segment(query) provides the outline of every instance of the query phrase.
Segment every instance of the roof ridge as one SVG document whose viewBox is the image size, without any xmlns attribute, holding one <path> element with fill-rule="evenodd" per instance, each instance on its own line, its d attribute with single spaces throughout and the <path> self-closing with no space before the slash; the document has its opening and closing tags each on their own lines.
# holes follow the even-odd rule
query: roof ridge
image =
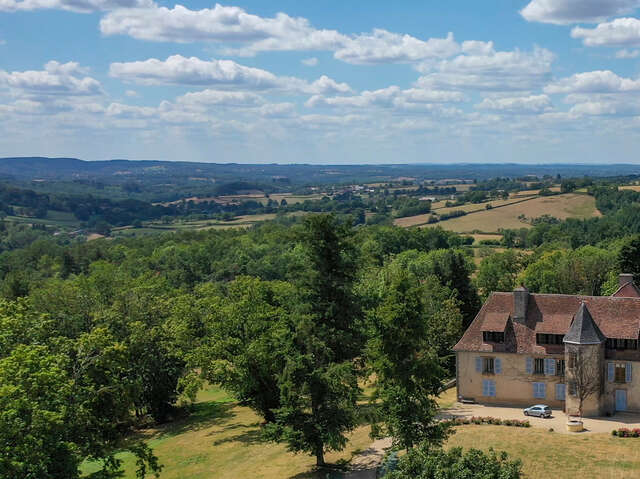
<svg viewBox="0 0 640 479">
<path fill-rule="evenodd" d="M 599 296 L 595 295 L 578 295 L 559 293 L 528 293 L 532 296 L 564 297 L 579 298 L 593 298 L 600 299 L 623 300 L 633 300 L 640 301 L 640 297 L 616 297 L 609 295 L 604 296 L 604 295 Z M 511 292 L 500 291 L 498 292 L 493 292 L 490 294 L 509 295 L 514 294 Z"/>
</svg>

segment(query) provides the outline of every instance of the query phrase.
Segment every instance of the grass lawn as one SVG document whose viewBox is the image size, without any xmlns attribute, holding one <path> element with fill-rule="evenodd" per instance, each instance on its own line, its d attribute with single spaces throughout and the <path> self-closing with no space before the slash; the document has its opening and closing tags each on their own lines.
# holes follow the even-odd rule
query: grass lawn
<svg viewBox="0 0 640 479">
<path fill-rule="evenodd" d="M 632 438 L 619 438 L 606 434 L 580 434 L 572 435 L 555 432 L 549 432 L 540 428 L 517 428 L 501 426 L 483 426 L 469 425 L 456 427 L 456 432 L 448 441 L 447 446 L 461 446 L 466 449 L 471 447 L 487 450 L 490 446 L 499 451 L 504 450 L 513 458 L 520 458 L 523 463 L 523 470 L 527 479 L 569 478 L 595 479 L 614 478 L 640 478 L 640 443 Z"/>
<path fill-rule="evenodd" d="M 175 422 L 156 429 L 144 431 L 141 436 L 146 439 L 163 465 L 161 479 L 235 479 L 239 478 L 264 479 L 324 479 L 321 475 L 314 472 L 315 459 L 307 455 L 288 452 L 283 445 L 263 442 L 260 438 L 260 418 L 248 408 L 237 405 L 232 398 L 218 388 L 213 386 L 200 392 L 194 411 L 187 419 Z M 371 444 L 368 425 L 356 429 L 350 436 L 350 443 L 343 452 L 326 454 L 327 462 L 349 461 L 353 454 L 365 449 Z M 124 461 L 126 479 L 135 478 L 135 461 L 131 454 L 120 454 L 120 458 Z M 84 473 L 96 471 L 95 465 L 85 464 Z"/>
</svg>

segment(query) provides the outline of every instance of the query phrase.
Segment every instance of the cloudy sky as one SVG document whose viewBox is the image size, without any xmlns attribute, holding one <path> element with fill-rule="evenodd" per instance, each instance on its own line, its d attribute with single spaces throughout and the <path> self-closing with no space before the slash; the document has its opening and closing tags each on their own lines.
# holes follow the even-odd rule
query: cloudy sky
<svg viewBox="0 0 640 479">
<path fill-rule="evenodd" d="M 69 156 L 87 159 L 129 158 L 251 163 L 322 163 L 579 162 L 583 163 L 640 162 L 640 0 L 470 0 L 428 1 L 262 0 L 217 4 L 197 0 L 179 4 L 149 0 L 0 0 L 0 156 Z"/>
</svg>

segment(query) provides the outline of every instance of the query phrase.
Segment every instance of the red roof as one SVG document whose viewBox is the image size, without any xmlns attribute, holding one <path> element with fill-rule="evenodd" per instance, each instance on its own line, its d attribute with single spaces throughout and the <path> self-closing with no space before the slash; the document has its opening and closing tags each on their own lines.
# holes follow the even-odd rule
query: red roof
<svg viewBox="0 0 640 479">
<path fill-rule="evenodd" d="M 564 345 L 536 345 L 536 333 L 565 334 L 579 308 L 583 300 L 596 323 L 606 338 L 638 339 L 640 334 L 640 297 L 586 296 L 550 294 L 530 294 L 525 324 L 513 322 L 513 293 L 509 292 L 492 293 L 460 340 L 454 347 L 454 351 L 509 352 L 519 353 L 548 354 L 563 353 Z M 500 324 L 499 318 L 508 317 L 504 324 L 505 342 L 500 344 L 483 342 L 482 331 L 493 331 L 497 329 L 485 329 Z"/>
<path fill-rule="evenodd" d="M 612 296 L 617 297 L 640 297 L 640 291 L 633 281 L 629 281 L 619 288 Z"/>
</svg>

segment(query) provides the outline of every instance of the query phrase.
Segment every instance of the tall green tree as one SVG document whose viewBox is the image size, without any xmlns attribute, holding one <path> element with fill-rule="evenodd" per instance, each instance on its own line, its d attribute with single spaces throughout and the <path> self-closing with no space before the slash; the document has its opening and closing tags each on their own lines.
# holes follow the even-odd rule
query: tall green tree
<svg viewBox="0 0 640 479">
<path fill-rule="evenodd" d="M 512 291 L 516 285 L 518 276 L 525 266 L 527 259 L 525 255 L 514 250 L 510 249 L 500 253 L 492 254 L 484 258 L 480 264 L 476 279 L 476 284 L 482 299 L 486 299 L 492 291 Z"/>
<path fill-rule="evenodd" d="M 357 425 L 356 403 L 359 392 L 357 358 L 361 355 L 363 344 L 362 315 L 358 300 L 353 290 L 357 264 L 350 225 L 340 223 L 332 214 L 306 217 L 298 242 L 304 253 L 306 268 L 297 281 L 299 304 L 293 315 L 289 343 L 285 350 L 285 366 L 279 380 L 281 406 L 276 412 L 276 422 L 266 429 L 270 438 L 286 443 L 290 450 L 308 452 L 315 456 L 318 467 L 325 464 L 324 453 L 329 450 L 340 450 L 347 444 L 346 434 Z"/>
<path fill-rule="evenodd" d="M 367 357 L 375 386 L 371 401 L 376 410 L 373 432 L 378 437 L 391 436 L 395 446 L 408 449 L 422 442 L 440 444 L 447 435 L 447 428 L 435 419 L 437 408 L 436 398 L 447 375 L 444 358 L 439 355 L 438 346 L 431 338 L 438 337 L 450 324 L 459 333 L 461 322 L 461 316 L 452 300 L 445 300 L 437 306 L 429 302 L 430 288 L 420 282 L 412 273 L 398 269 L 385 287 L 386 293 L 382 303 L 370 313 L 371 337 L 367 345 Z M 436 281 L 431 281 L 430 286 L 435 289 L 442 288 Z M 448 309 L 448 318 L 441 313 Z"/>
</svg>

